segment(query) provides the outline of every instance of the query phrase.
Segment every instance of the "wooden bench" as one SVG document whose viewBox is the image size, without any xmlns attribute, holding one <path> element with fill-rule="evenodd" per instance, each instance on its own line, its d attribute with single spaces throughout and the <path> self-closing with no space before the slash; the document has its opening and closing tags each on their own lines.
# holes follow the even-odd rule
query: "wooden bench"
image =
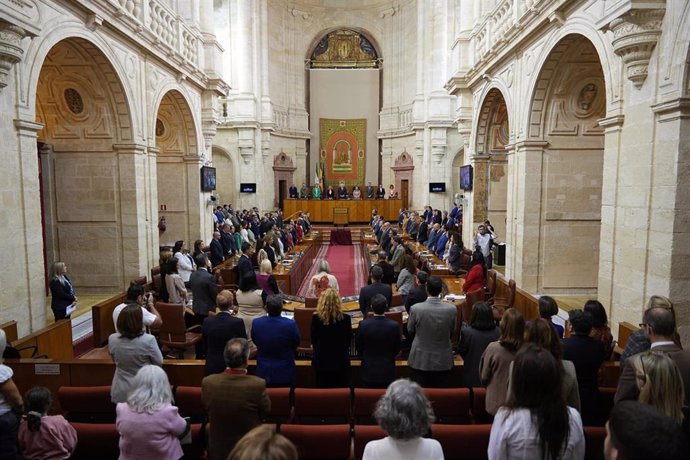
<svg viewBox="0 0 690 460">
<path fill-rule="evenodd" d="M 112 316 L 115 307 L 126 301 L 126 294 L 118 294 L 114 296 L 98 303 L 92 307 L 93 342 L 94 349 L 102 346 L 107 342 L 109 335 L 115 332 Z"/>
<path fill-rule="evenodd" d="M 614 356 L 621 356 L 627 344 L 630 334 L 638 329 L 638 327 L 628 322 L 624 321 L 619 323 L 618 335 L 618 339 L 613 351 Z"/>
<path fill-rule="evenodd" d="M 71 321 L 67 319 L 56 322 L 38 330 L 24 337 L 17 339 L 12 342 L 12 346 L 20 350 L 28 349 L 20 352 L 23 357 L 29 357 L 34 354 L 33 346 L 35 349 L 35 354 L 45 355 L 52 359 L 73 359 L 72 328 Z"/>
<path fill-rule="evenodd" d="M 4 330 L 6 337 L 8 343 L 12 343 L 18 339 L 18 334 L 17 325 L 16 321 L 9 321 L 4 323 L 0 324 L 0 329 Z"/>
</svg>

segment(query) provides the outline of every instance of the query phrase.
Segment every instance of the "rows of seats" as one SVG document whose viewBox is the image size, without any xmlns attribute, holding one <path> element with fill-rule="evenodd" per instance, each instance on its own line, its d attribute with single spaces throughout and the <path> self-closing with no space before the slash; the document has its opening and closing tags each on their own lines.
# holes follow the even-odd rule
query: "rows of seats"
<svg viewBox="0 0 690 460">
<path fill-rule="evenodd" d="M 340 459 L 361 458 L 366 442 L 386 436 L 372 417 L 376 403 L 385 390 L 373 389 L 342 389 L 268 388 L 267 392 L 271 401 L 271 412 L 263 421 L 274 426 L 297 446 L 301 459 Z M 429 435 L 441 443 L 446 459 L 485 459 L 491 427 L 490 418 L 484 410 L 485 389 L 452 388 L 448 389 L 424 389 L 438 418 Z M 115 424 L 115 408 L 110 399 L 110 386 L 93 387 L 62 387 L 58 392 L 58 397 L 65 416 L 76 429 L 79 437 L 79 444 L 73 459 L 117 458 L 119 437 Z M 204 457 L 206 414 L 201 399 L 201 387 L 175 387 L 175 402 L 182 416 L 190 417 L 192 425 L 192 443 L 184 446 L 185 458 L 195 459 Z M 600 459 L 606 430 L 601 427 L 586 427 L 587 459 Z"/>
</svg>

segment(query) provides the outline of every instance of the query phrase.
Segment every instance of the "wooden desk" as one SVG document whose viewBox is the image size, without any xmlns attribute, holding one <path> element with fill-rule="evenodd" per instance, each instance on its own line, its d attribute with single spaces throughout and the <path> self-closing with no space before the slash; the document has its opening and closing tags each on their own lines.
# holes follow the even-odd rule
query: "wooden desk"
<svg viewBox="0 0 690 460">
<path fill-rule="evenodd" d="M 298 211 L 309 212 L 311 223 L 333 223 L 333 217 L 334 209 L 339 208 L 346 208 L 348 211 L 348 218 L 350 223 L 369 223 L 374 208 L 386 221 L 397 221 L 402 203 L 402 199 L 354 200 L 314 200 L 292 199 L 285 199 L 283 202 L 284 214 L 289 215 Z"/>
<path fill-rule="evenodd" d="M 12 343 L 13 347 L 20 349 L 28 347 L 36 347 L 36 354 L 41 355 L 45 355 L 54 359 L 69 359 L 73 358 L 72 337 L 72 328 L 70 319 L 63 319 L 38 330 L 24 337 L 18 339 Z"/>
<path fill-rule="evenodd" d="M 282 292 L 289 294 L 296 294 L 302 282 L 310 270 L 321 245 L 321 233 L 316 233 L 308 238 L 304 239 L 302 244 L 296 246 L 288 255 L 295 255 L 301 252 L 301 256 L 294 262 L 289 264 L 278 263 L 272 273 Z"/>
</svg>

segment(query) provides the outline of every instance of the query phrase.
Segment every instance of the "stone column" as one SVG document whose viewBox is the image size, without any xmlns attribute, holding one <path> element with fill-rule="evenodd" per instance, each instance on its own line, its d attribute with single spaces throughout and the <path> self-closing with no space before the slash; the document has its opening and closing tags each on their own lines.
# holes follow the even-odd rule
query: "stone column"
<svg viewBox="0 0 690 460">
<path fill-rule="evenodd" d="M 19 213 L 15 217 L 15 226 L 6 222 L 2 225 L 7 225 L 6 243 L 18 243 L 23 240 L 23 258 L 12 261 L 14 269 L 10 271 L 12 278 L 2 284 L 10 289 L 5 295 L 13 301 L 4 310 L 7 315 L 17 321 L 19 337 L 46 325 L 48 319 L 46 315 L 46 296 L 45 281 L 46 269 L 43 262 L 43 237 L 40 229 L 41 219 L 41 203 L 36 144 L 38 131 L 44 126 L 32 121 L 15 119 L 14 124 L 17 135 L 18 153 L 19 196 L 9 197 L 3 204 Z M 22 235 L 17 238 L 12 238 L 19 233 Z M 15 207 L 11 205 L 12 201 L 16 202 Z M 17 296 L 12 295 L 17 292 Z"/>
<path fill-rule="evenodd" d="M 149 246 L 152 242 L 150 238 L 152 224 L 151 199 L 151 182 L 147 176 L 149 161 L 147 153 L 147 146 L 140 144 L 115 144 L 113 147 L 117 155 L 120 207 L 120 222 L 122 269 L 123 288 L 126 288 L 130 280 L 149 273 L 151 257 L 149 253 Z"/>
<path fill-rule="evenodd" d="M 160 153 L 160 148 L 148 146 L 147 150 L 146 167 L 147 189 L 149 194 L 148 201 L 149 202 L 148 211 L 150 215 L 147 238 L 148 242 L 148 251 L 149 265 L 153 267 L 159 264 L 160 258 L 160 236 L 158 228 L 158 220 L 159 216 L 158 207 L 158 190 L 157 167 L 157 158 Z"/>
<path fill-rule="evenodd" d="M 507 271 L 512 274 L 518 286 L 528 292 L 535 293 L 539 288 L 539 257 L 542 197 L 542 169 L 543 155 L 548 142 L 539 140 L 517 142 L 513 156 L 512 169 L 514 192 L 511 197 L 511 206 L 514 210 L 513 217 L 514 221 L 513 225 L 512 246 L 507 262 Z"/>
</svg>

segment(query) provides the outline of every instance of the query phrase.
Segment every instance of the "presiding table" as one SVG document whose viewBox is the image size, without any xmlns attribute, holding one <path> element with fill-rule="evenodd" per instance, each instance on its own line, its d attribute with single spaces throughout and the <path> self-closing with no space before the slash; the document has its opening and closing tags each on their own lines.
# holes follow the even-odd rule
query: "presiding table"
<svg viewBox="0 0 690 460">
<path fill-rule="evenodd" d="M 388 221 L 397 221 L 403 204 L 401 199 L 349 199 L 329 200 L 285 199 L 283 203 L 283 210 L 285 215 L 291 215 L 297 212 L 310 212 L 310 222 L 322 223 L 344 223 L 369 223 L 374 209 Z M 348 220 L 343 222 L 343 218 Z"/>
</svg>

